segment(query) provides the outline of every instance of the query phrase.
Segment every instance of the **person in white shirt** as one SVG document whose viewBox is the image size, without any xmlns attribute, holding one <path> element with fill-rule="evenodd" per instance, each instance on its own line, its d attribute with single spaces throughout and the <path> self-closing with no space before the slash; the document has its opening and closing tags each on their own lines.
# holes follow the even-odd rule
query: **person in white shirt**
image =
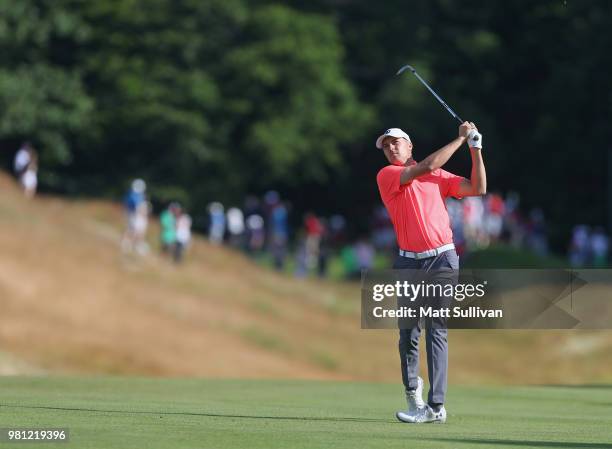
<svg viewBox="0 0 612 449">
<path fill-rule="evenodd" d="M 19 149 L 16 154 L 14 160 L 14 172 L 18 179 L 22 179 L 21 178 L 31 160 L 30 155 L 29 149 L 31 146 L 30 142 L 25 142 Z"/>
<path fill-rule="evenodd" d="M 15 155 L 14 164 L 14 170 L 27 198 L 32 198 L 36 193 L 38 181 L 37 175 L 38 167 L 38 158 L 35 150 L 29 142 L 25 142 Z"/>
<path fill-rule="evenodd" d="M 183 213 L 179 215 L 176 221 L 176 241 L 174 258 L 177 263 L 182 261 L 184 253 L 188 246 L 190 242 L 191 238 L 191 234 L 192 218 L 187 214 Z"/>
</svg>

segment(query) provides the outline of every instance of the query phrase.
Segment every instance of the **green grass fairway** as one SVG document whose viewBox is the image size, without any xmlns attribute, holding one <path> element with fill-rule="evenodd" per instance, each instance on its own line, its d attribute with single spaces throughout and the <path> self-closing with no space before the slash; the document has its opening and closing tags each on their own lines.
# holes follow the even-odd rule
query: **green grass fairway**
<svg viewBox="0 0 612 449">
<path fill-rule="evenodd" d="M 396 422 L 394 411 L 404 405 L 401 386 L 397 385 L 362 383 L 286 381 L 252 381 L 184 379 L 100 378 L 42 378 L 0 377 L 0 427 L 69 427 L 71 440 L 67 443 L 24 444 L 0 443 L 1 447 L 146 448 L 348 448 L 352 449 L 373 448 L 612 448 L 612 386 L 564 387 L 451 387 L 448 399 L 449 422 L 444 425 L 413 425 Z"/>
</svg>

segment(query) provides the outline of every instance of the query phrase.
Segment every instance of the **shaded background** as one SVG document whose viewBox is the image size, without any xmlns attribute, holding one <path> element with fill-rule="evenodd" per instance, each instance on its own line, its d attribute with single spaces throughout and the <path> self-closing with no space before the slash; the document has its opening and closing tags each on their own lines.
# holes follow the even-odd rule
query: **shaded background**
<svg viewBox="0 0 612 449">
<path fill-rule="evenodd" d="M 29 138 L 41 153 L 41 190 L 77 195 L 117 197 L 134 175 L 148 180 L 154 202 L 178 199 L 193 211 L 202 210 L 213 198 L 227 203 L 240 203 L 247 192 L 259 194 L 273 187 L 291 201 L 297 216 L 308 209 L 345 214 L 356 233 L 366 227 L 365 219 L 379 200 L 374 177 L 384 162 L 373 141 L 385 127 L 403 126 L 413 136 L 416 157 L 420 159 L 456 136 L 456 124 L 413 76 L 394 77 L 397 67 L 410 62 L 463 118 L 476 122 L 484 134 L 489 191 L 518 191 L 524 208 L 541 207 L 550 224 L 549 237 L 553 250 L 564 253 L 573 223 L 610 226 L 607 214 L 610 92 L 609 88 L 611 5 L 604 1 L 516 1 L 504 3 L 433 1 L 390 2 L 340 1 L 285 2 L 243 1 L 100 0 L 96 1 L 0 1 L 0 153 L 6 168 L 20 142 Z M 469 154 L 460 152 L 448 165 L 450 170 L 469 174 Z"/>
</svg>

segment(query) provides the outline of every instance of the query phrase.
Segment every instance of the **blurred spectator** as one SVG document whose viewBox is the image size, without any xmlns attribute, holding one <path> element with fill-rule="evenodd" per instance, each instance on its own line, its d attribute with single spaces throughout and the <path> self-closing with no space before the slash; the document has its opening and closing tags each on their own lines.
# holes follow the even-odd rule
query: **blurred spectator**
<svg viewBox="0 0 612 449">
<path fill-rule="evenodd" d="M 527 244 L 530 249 L 540 256 L 546 256 L 548 253 L 548 245 L 546 233 L 546 228 L 543 211 L 537 207 L 530 212 L 529 219 L 527 237 Z"/>
<path fill-rule="evenodd" d="M 233 207 L 228 210 L 226 215 L 227 223 L 227 228 L 229 235 L 229 244 L 235 248 L 239 248 L 243 246 L 244 234 L 245 228 L 244 217 L 242 212 L 239 208 Z"/>
<path fill-rule="evenodd" d="M 362 238 L 354 245 L 354 249 L 357 265 L 358 270 L 368 270 L 372 268 L 374 263 L 375 251 L 374 247 L 366 239 Z"/>
<path fill-rule="evenodd" d="M 246 222 L 247 226 L 247 234 L 248 238 L 247 243 L 247 250 L 250 254 L 254 255 L 260 252 L 263 248 L 265 241 L 265 234 L 264 221 L 262 216 L 258 214 L 253 214 L 248 217 Z"/>
<path fill-rule="evenodd" d="M 278 192 L 273 190 L 269 190 L 271 191 L 266 192 L 263 199 L 263 211 L 262 211 L 265 222 L 269 223 L 271 219 L 272 212 L 277 205 L 279 204 L 280 200 L 280 196 Z"/>
<path fill-rule="evenodd" d="M 149 251 L 149 246 L 146 240 L 146 232 L 147 234 L 149 216 L 151 211 L 151 204 L 147 201 L 142 201 L 137 207 L 133 225 L 134 225 L 134 250 L 140 255 L 146 255 Z"/>
<path fill-rule="evenodd" d="M 306 241 L 305 236 L 303 231 L 300 231 L 298 238 L 298 242 L 295 255 L 295 262 L 296 266 L 295 271 L 295 276 L 299 278 L 307 277 L 308 271 L 307 256 L 306 245 Z"/>
<path fill-rule="evenodd" d="M 590 239 L 588 226 L 584 225 L 578 225 L 574 227 L 572 234 L 572 238 L 570 246 L 570 264 L 574 267 L 582 267 L 587 265 L 590 251 L 589 245 Z"/>
<path fill-rule="evenodd" d="M 29 163 L 25 172 L 22 177 L 22 184 L 26 198 L 32 198 L 36 194 L 38 181 L 38 157 L 36 152 L 32 149 L 30 154 L 31 159 Z"/>
<path fill-rule="evenodd" d="M 355 249 L 354 249 L 353 245 L 346 245 L 341 251 L 340 255 L 342 262 L 343 267 L 346 278 L 350 279 L 359 278 L 360 275 L 359 266 Z"/>
<path fill-rule="evenodd" d="M 329 223 L 330 245 L 335 249 L 339 249 L 344 242 L 346 238 L 345 232 L 346 228 L 346 219 L 341 214 L 335 214 L 330 217 Z"/>
<path fill-rule="evenodd" d="M 493 193 L 486 196 L 486 207 L 485 230 L 489 236 L 489 240 L 493 242 L 497 242 L 501 235 L 503 224 L 503 219 L 505 212 L 505 207 L 503 199 L 498 193 Z"/>
<path fill-rule="evenodd" d="M 395 250 L 396 240 L 394 229 L 386 208 L 382 204 L 374 210 L 372 237 L 373 243 L 376 249 L 386 251 Z"/>
<path fill-rule="evenodd" d="M 141 179 L 135 179 L 132 183 L 130 189 L 126 194 L 124 198 L 124 207 L 126 214 L 127 225 L 121 243 L 122 251 L 127 252 L 137 251 L 140 254 L 144 254 L 148 251 L 148 247 L 146 243 L 146 232 L 148 224 L 149 206 L 146 200 L 146 183 Z"/>
<path fill-rule="evenodd" d="M 14 161 L 14 172 L 22 187 L 27 198 L 31 198 L 36 194 L 38 179 L 37 175 L 38 169 L 38 158 L 37 153 L 30 142 L 25 142 L 17 152 Z"/>
<path fill-rule="evenodd" d="M 174 254 L 176 242 L 176 217 L 180 212 L 181 209 L 179 204 L 175 202 L 171 202 L 167 209 L 164 210 L 160 215 L 160 234 L 162 253 L 167 254 Z"/>
<path fill-rule="evenodd" d="M 526 231 L 519 211 L 520 197 L 517 192 L 509 192 L 506 197 L 505 204 L 505 216 L 504 218 L 505 222 L 504 226 L 508 235 L 508 240 L 512 247 L 518 248 L 523 246 L 525 239 L 525 233 Z"/>
<path fill-rule="evenodd" d="M 224 235 L 225 231 L 225 216 L 224 209 L 223 205 L 219 202 L 214 202 L 209 205 L 209 215 L 210 219 L 209 230 L 209 241 L 214 244 L 219 244 L 223 242 Z"/>
<path fill-rule="evenodd" d="M 520 201 L 520 197 L 518 193 L 513 191 L 511 191 L 507 193 L 505 203 L 505 207 L 506 213 L 512 213 L 517 212 L 519 207 Z"/>
<path fill-rule="evenodd" d="M 328 263 L 330 256 L 331 251 L 330 244 L 330 238 L 329 227 L 325 219 L 320 219 L 319 221 L 321 228 L 317 258 L 317 273 L 320 278 L 326 277 L 328 268 Z"/>
<path fill-rule="evenodd" d="M 32 146 L 30 142 L 24 142 L 15 155 L 14 162 L 14 173 L 17 178 L 21 183 L 21 179 L 27 168 L 27 167 L 31 160 L 31 153 Z"/>
<path fill-rule="evenodd" d="M 308 212 L 305 217 L 304 224 L 306 235 L 305 247 L 306 249 L 306 259 L 308 268 L 312 269 L 317 266 L 318 262 L 320 243 L 324 229 L 318 217 L 311 212 Z"/>
<path fill-rule="evenodd" d="M 592 256 L 592 263 L 595 268 L 605 268 L 607 264 L 609 245 L 609 238 L 601 227 L 597 227 L 593 232 L 590 238 L 590 249 Z"/>
<path fill-rule="evenodd" d="M 138 206 L 145 201 L 146 195 L 146 183 L 141 179 L 135 179 L 132 183 L 130 189 L 127 193 L 124 198 L 124 205 L 127 212 L 128 216 L 134 215 Z"/>
<path fill-rule="evenodd" d="M 468 248 L 469 249 L 477 249 L 485 247 L 488 245 L 488 237 L 485 232 L 484 227 L 484 205 L 481 197 L 467 197 L 462 200 L 463 205 L 464 225 L 464 232 Z"/>
<path fill-rule="evenodd" d="M 283 270 L 286 256 L 289 235 L 288 222 L 288 212 L 286 206 L 281 202 L 277 202 L 270 212 L 270 224 L 269 245 L 274 261 L 274 265 L 277 270 Z"/>
<path fill-rule="evenodd" d="M 174 253 L 174 261 L 178 263 L 182 262 L 186 249 L 187 249 L 191 239 L 191 233 L 192 219 L 188 214 L 181 212 L 176 218 L 176 241 Z"/>
</svg>

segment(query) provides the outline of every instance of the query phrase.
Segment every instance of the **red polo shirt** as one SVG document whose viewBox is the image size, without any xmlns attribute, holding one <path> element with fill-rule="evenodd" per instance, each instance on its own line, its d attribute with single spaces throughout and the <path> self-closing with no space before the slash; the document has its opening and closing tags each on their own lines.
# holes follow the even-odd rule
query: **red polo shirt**
<svg viewBox="0 0 612 449">
<path fill-rule="evenodd" d="M 451 196 L 459 198 L 457 194 L 460 183 L 464 178 L 453 174 L 442 169 L 438 169 L 428 174 L 420 176 L 405 184 L 400 186 L 400 176 L 404 166 L 389 165 L 381 169 L 377 176 L 377 182 L 382 200 L 387 209 L 394 227 L 399 248 L 409 251 L 418 252 L 429 250 L 453 242 L 453 237 L 448 214 L 445 203 L 445 198 Z"/>
</svg>

